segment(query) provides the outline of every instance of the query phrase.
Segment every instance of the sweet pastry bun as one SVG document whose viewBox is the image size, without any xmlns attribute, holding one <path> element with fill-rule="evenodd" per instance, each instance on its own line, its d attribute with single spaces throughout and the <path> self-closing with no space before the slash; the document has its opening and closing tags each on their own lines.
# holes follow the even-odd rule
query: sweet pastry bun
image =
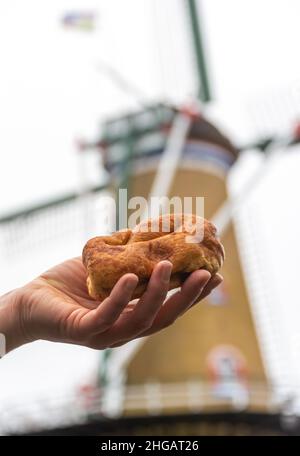
<svg viewBox="0 0 300 456">
<path fill-rule="evenodd" d="M 89 240 L 83 250 L 82 258 L 88 274 L 87 285 L 90 296 L 100 301 L 107 297 L 118 280 L 126 273 L 135 273 L 139 279 L 133 298 L 139 298 L 144 292 L 154 267 L 161 260 L 169 260 L 173 265 L 169 289 L 178 288 L 190 273 L 199 269 L 205 269 L 213 275 L 219 270 L 224 260 L 224 248 L 217 238 L 215 226 L 207 220 L 191 214 L 167 214 L 155 219 L 150 219 L 139 224 L 132 230 L 119 231 L 110 236 L 100 236 Z"/>
</svg>

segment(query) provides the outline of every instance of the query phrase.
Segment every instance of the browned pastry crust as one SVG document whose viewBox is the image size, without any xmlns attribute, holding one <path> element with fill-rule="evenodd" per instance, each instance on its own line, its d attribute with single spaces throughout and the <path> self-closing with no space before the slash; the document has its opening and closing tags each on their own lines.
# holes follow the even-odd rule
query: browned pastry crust
<svg viewBox="0 0 300 456">
<path fill-rule="evenodd" d="M 140 297 L 145 290 L 154 267 L 160 260 L 168 260 L 173 264 L 173 268 L 170 283 L 170 289 L 180 286 L 189 273 L 199 269 L 205 269 L 213 275 L 218 271 L 224 261 L 224 250 L 222 245 L 216 237 L 216 229 L 212 223 L 195 215 L 167 214 L 155 220 L 149 220 L 140 224 L 133 230 L 126 230 L 117 232 L 110 236 L 96 237 L 88 241 L 83 250 L 82 259 L 88 273 L 87 284 L 90 296 L 98 300 L 102 300 L 109 295 L 111 290 L 121 276 L 127 273 L 133 273 L 138 276 L 139 282 L 134 294 L 133 298 Z M 203 235 L 199 237 L 199 226 L 203 226 Z M 197 225 L 198 229 L 196 230 L 196 223 L 203 225 Z M 153 226 L 157 228 L 153 233 Z"/>
</svg>

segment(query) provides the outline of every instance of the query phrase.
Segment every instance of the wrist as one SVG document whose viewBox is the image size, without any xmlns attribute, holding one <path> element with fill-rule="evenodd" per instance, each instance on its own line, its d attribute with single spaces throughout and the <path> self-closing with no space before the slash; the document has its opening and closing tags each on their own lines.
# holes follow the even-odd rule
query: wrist
<svg viewBox="0 0 300 456">
<path fill-rule="evenodd" d="M 26 337 L 23 325 L 22 295 L 22 289 L 16 289 L 0 297 L 0 350 L 2 356 L 12 350 L 30 341 Z"/>
</svg>

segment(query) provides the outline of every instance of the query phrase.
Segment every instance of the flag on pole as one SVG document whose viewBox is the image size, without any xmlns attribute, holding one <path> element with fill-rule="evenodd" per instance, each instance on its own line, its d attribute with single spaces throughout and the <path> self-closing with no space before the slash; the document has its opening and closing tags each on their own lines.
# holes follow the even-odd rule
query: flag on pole
<svg viewBox="0 0 300 456">
<path fill-rule="evenodd" d="M 89 31 L 94 31 L 96 24 L 96 13 L 91 11 L 71 11 L 73 12 L 68 12 L 63 15 L 62 19 L 62 23 L 64 27 L 76 30 Z"/>
</svg>

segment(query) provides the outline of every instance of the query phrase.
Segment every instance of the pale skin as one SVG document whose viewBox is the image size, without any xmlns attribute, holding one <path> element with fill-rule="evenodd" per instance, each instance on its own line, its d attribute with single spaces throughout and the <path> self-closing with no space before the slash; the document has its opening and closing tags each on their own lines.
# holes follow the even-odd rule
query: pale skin
<svg viewBox="0 0 300 456">
<path fill-rule="evenodd" d="M 195 271 L 185 281 L 180 290 L 176 291 L 171 297 L 167 298 L 168 288 L 172 265 L 168 260 L 158 263 L 154 269 L 146 291 L 139 300 L 132 301 L 132 296 L 139 279 L 133 274 L 126 274 L 117 283 L 111 292 L 110 296 L 100 303 L 89 297 L 86 285 L 86 271 L 79 256 L 56 266 L 22 287 L 8 293 L 0 298 L 0 332 L 6 336 L 6 353 L 26 343 L 41 339 L 82 345 L 96 349 L 103 349 L 122 345 L 134 339 L 150 335 L 167 327 L 173 323 L 196 303 L 208 296 L 212 290 L 222 282 L 222 278 L 218 273 L 212 277 L 206 270 Z"/>
</svg>

